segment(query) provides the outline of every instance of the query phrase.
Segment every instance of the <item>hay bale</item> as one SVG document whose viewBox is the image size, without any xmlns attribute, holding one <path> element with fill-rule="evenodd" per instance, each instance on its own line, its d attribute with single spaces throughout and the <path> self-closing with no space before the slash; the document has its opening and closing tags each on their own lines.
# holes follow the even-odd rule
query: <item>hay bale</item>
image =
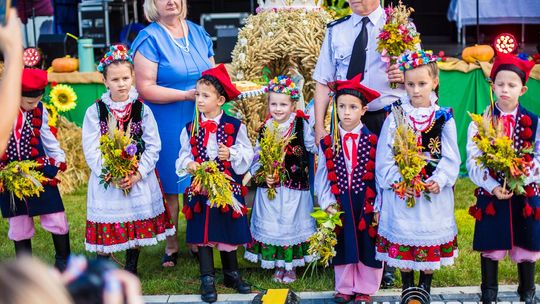
<svg viewBox="0 0 540 304">
<path fill-rule="evenodd" d="M 89 177 L 90 171 L 86 163 L 82 147 L 82 129 L 73 123 L 69 121 L 59 114 L 57 127 L 58 129 L 57 137 L 60 143 L 61 147 L 66 153 L 66 162 L 68 166 L 67 171 L 59 173 L 58 177 L 60 180 L 59 189 L 62 194 L 68 194 L 73 192 L 82 186 L 86 185 Z"/>
<path fill-rule="evenodd" d="M 314 96 L 315 82 L 311 77 L 317 61 L 326 30 L 326 24 L 331 21 L 331 16 L 324 10 L 307 11 L 300 9 L 290 9 L 292 10 L 264 11 L 256 15 L 252 15 L 247 18 L 246 25 L 240 30 L 237 43 L 232 53 L 231 71 L 233 80 L 254 80 L 261 79 L 263 75 L 263 68 L 269 68 L 273 76 L 287 73 L 289 67 L 294 68 L 304 76 L 305 82 L 303 89 L 304 98 L 307 102 Z M 249 138 L 255 142 L 258 129 L 266 115 L 266 95 L 235 101 L 233 111 L 247 125 Z"/>
</svg>

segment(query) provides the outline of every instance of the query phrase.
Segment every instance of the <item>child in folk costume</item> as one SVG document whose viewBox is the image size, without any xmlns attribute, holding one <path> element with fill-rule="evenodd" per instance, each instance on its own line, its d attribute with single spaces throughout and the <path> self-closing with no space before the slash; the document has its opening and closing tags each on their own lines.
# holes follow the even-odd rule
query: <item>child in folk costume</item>
<svg viewBox="0 0 540 304">
<path fill-rule="evenodd" d="M 504 187 L 504 178 L 500 172 L 482 168 L 475 159 L 481 152 L 472 140 L 477 132 L 476 124 L 471 123 L 468 131 L 467 154 L 467 167 L 470 179 L 479 187 L 475 192 L 477 199 L 476 205 L 470 208 L 470 212 L 476 219 L 473 249 L 481 252 L 481 260 L 482 282 L 481 286 L 482 296 L 481 300 L 485 303 L 497 302 L 498 282 L 498 262 L 508 254 L 513 262 L 517 263 L 518 268 L 520 301 L 527 303 L 535 303 L 535 263 L 540 257 L 540 199 L 538 187 L 540 159 L 538 154 L 534 155 L 526 154 L 525 158 L 533 163 L 525 182 L 526 195 L 517 195 Z M 492 86 L 498 101 L 490 110 L 494 117 L 503 121 L 505 134 L 513 141 L 513 146 L 516 151 L 530 147 L 537 151 L 540 134 L 538 128 L 538 116 L 532 113 L 519 104 L 519 98 L 527 91 L 526 82 L 535 63 L 529 61 L 525 61 L 511 55 L 499 54 L 495 59 L 491 72 Z"/>
<path fill-rule="evenodd" d="M 377 142 L 377 136 L 369 131 L 361 122 L 361 118 L 367 110 L 368 103 L 380 96 L 380 94 L 360 84 L 361 73 L 349 81 L 337 81 L 330 86 L 335 93 L 334 107 L 340 122 L 333 121 L 334 130 L 332 136 L 328 135 L 321 139 L 315 183 L 319 206 L 330 214 L 343 210 L 342 221 L 343 225 L 337 235 L 336 255 L 332 260 L 335 272 L 335 303 L 346 303 L 354 299 L 355 303 L 370 302 L 372 294 L 377 292 L 383 274 L 382 263 L 375 259 L 375 241 L 376 231 L 372 224 L 375 213 L 376 186 L 375 181 L 375 154 Z"/>
<path fill-rule="evenodd" d="M 247 190 L 242 184 L 243 175 L 248 171 L 254 155 L 252 146 L 247 134 L 247 128 L 241 121 L 226 114 L 220 109 L 223 104 L 238 97 L 240 93 L 233 85 L 224 65 L 220 64 L 216 67 L 203 72 L 196 85 L 196 120 L 187 124 L 180 135 L 181 149 L 175 166 L 180 177 L 184 177 L 198 168 L 202 162 L 214 161 L 218 164 L 219 170 L 232 178 L 231 184 L 233 189 L 233 204 L 241 209 L 225 207 L 211 208 L 207 195 L 197 193 L 190 187 L 186 190 L 189 194 L 182 211 L 187 219 L 186 240 L 188 244 L 198 246 L 198 256 L 201 279 L 201 299 L 206 302 L 214 302 L 218 299 L 215 287 L 215 274 L 213 258 L 213 248 L 217 248 L 220 252 L 223 269 L 225 286 L 236 289 L 240 293 L 251 293 L 250 285 L 242 281 L 238 268 L 237 247 L 251 241 L 247 218 L 247 208 L 243 202 Z"/>
<path fill-rule="evenodd" d="M 32 254 L 31 239 L 35 233 L 33 217 L 40 216 L 41 226 L 52 234 L 53 243 L 55 248 L 55 266 L 61 271 L 65 270 L 70 253 L 69 228 L 61 196 L 57 187 L 58 180 L 56 178 L 58 171 L 66 171 L 65 154 L 48 124 L 48 113 L 41 100 L 48 82 L 47 72 L 39 69 L 24 69 L 22 75 L 22 94 L 21 107 L 10 138 L 6 152 L 0 157 L 0 168 L 14 161 L 31 160 L 37 161 L 40 165 L 39 171 L 43 173 L 46 180 L 43 184 L 44 191 L 37 197 L 31 197 L 21 200 L 7 192 L 0 192 L 0 206 L 3 217 L 9 220 L 8 238 L 14 241 L 17 256 L 25 253 Z"/>
<path fill-rule="evenodd" d="M 376 167 L 377 179 L 381 195 L 381 207 L 377 243 L 377 258 L 391 266 L 400 268 L 403 286 L 403 290 L 414 286 L 414 271 L 420 271 L 419 287 L 430 293 L 433 272 L 443 266 L 452 265 L 457 254 L 457 229 L 454 216 L 454 197 L 453 188 L 459 173 L 460 157 L 457 142 L 456 126 L 451 109 L 438 106 L 435 90 L 439 82 L 437 59 L 430 51 L 419 50 L 402 56 L 398 61 L 400 68 L 405 74 L 405 87 L 408 95 L 391 106 L 403 112 L 404 119 L 418 137 L 418 143 L 429 160 L 422 170 L 421 176 L 426 188 L 423 193 L 417 193 L 411 188 L 406 189 L 406 198 L 414 197 L 415 201 L 414 206 L 409 206 L 403 197 L 394 191 L 394 186 L 403 179 L 396 163 L 393 148 L 397 126 L 396 118 L 393 113 L 388 116 L 383 126 L 377 150 Z"/>
<path fill-rule="evenodd" d="M 108 89 L 97 102 L 88 108 L 84 117 L 82 139 L 84 152 L 87 163 L 91 170 L 87 195 L 87 214 L 85 248 L 91 252 L 97 252 L 99 257 L 106 258 L 112 253 L 126 250 L 126 270 L 136 274 L 140 247 L 154 245 L 176 231 L 170 219 L 170 212 L 166 209 L 159 182 L 155 172 L 155 167 L 161 146 L 156 123 L 151 110 L 142 102 L 133 86 L 133 61 L 130 53 L 123 45 L 113 45 L 100 62 L 98 69 L 103 73 L 103 81 Z M 104 187 L 101 177 L 104 159 L 100 147 L 100 137 L 108 134 L 110 126 L 129 132 L 137 147 L 135 154 L 139 158 L 137 170 L 120 181 L 116 181 L 109 187 Z"/>
<path fill-rule="evenodd" d="M 277 282 L 290 283 L 296 280 L 295 267 L 304 266 L 306 262 L 311 262 L 311 257 L 307 252 L 309 245 L 308 239 L 315 231 L 315 221 L 310 215 L 313 208 L 313 201 L 309 187 L 309 153 L 316 153 L 317 149 L 312 131 L 309 125 L 308 118 L 301 110 L 295 111 L 296 106 L 295 102 L 300 98 L 300 92 L 292 80 L 286 76 L 278 76 L 268 83 L 268 105 L 270 117 L 265 123 L 259 132 L 259 141 L 267 128 L 274 128 L 276 123 L 278 131 L 283 138 L 294 137 L 286 148 L 284 163 L 286 180 L 276 180 L 272 175 L 266 176 L 266 183 L 258 185 L 255 197 L 250 226 L 253 242 L 249 244 L 245 253 L 245 258 L 253 262 L 261 261 L 261 268 L 276 269 L 272 279 Z M 251 172 L 255 176 L 262 165 L 258 162 L 260 151 L 255 157 Z M 276 193 L 274 199 L 269 199 L 268 187 L 275 187 Z M 255 151 L 260 149 L 258 141 Z"/>
</svg>

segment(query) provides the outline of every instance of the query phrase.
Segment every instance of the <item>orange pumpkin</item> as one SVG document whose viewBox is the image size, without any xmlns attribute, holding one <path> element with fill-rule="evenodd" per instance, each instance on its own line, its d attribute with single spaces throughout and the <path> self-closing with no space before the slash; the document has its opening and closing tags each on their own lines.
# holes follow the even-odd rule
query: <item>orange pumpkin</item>
<svg viewBox="0 0 540 304">
<path fill-rule="evenodd" d="M 488 45 L 474 45 L 476 46 L 471 46 L 464 49 L 462 53 L 462 59 L 467 62 L 470 63 L 474 63 L 478 61 L 480 61 L 489 62 L 494 56 L 494 51 L 492 47 Z"/>
<path fill-rule="evenodd" d="M 65 57 L 61 58 L 57 58 L 52 61 L 52 67 L 54 72 L 61 73 L 65 73 L 77 71 L 79 66 L 79 60 L 75 58 L 68 57 Z"/>
</svg>

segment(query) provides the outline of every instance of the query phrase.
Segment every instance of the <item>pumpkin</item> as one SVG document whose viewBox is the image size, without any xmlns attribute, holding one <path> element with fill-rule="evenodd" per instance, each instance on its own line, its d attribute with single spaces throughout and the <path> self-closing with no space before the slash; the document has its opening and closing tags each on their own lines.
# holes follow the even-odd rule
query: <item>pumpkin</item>
<svg viewBox="0 0 540 304">
<path fill-rule="evenodd" d="M 57 58 L 52 61 L 52 67 L 54 72 L 61 73 L 65 73 L 77 71 L 79 66 L 79 60 L 75 58 L 68 57 L 65 57 L 61 58 Z"/>
<path fill-rule="evenodd" d="M 467 62 L 470 63 L 474 63 L 478 61 L 480 61 L 489 62 L 494 56 L 494 51 L 492 47 L 488 45 L 474 45 L 476 46 L 471 46 L 464 49 L 462 53 L 462 59 Z"/>
</svg>

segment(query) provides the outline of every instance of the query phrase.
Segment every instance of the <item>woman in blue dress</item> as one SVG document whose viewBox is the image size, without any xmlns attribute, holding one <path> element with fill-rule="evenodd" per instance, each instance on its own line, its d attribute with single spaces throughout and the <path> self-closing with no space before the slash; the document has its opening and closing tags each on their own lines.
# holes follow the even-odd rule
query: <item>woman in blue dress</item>
<svg viewBox="0 0 540 304">
<path fill-rule="evenodd" d="M 144 11 L 146 18 L 152 23 L 139 33 L 131 47 L 134 54 L 134 61 L 137 90 L 153 112 L 157 122 L 162 144 L 162 148 L 157 165 L 157 169 L 174 224 L 178 227 L 179 194 L 184 192 L 185 188 L 189 185 L 189 180 L 179 182 L 175 169 L 175 163 L 180 147 L 180 133 L 185 124 L 192 120 L 194 105 L 195 84 L 202 72 L 214 66 L 214 55 L 211 39 L 203 28 L 187 20 L 187 0 L 144 0 Z M 165 268 L 175 266 L 178 256 L 179 246 L 177 235 L 168 237 L 162 264 Z"/>
</svg>

